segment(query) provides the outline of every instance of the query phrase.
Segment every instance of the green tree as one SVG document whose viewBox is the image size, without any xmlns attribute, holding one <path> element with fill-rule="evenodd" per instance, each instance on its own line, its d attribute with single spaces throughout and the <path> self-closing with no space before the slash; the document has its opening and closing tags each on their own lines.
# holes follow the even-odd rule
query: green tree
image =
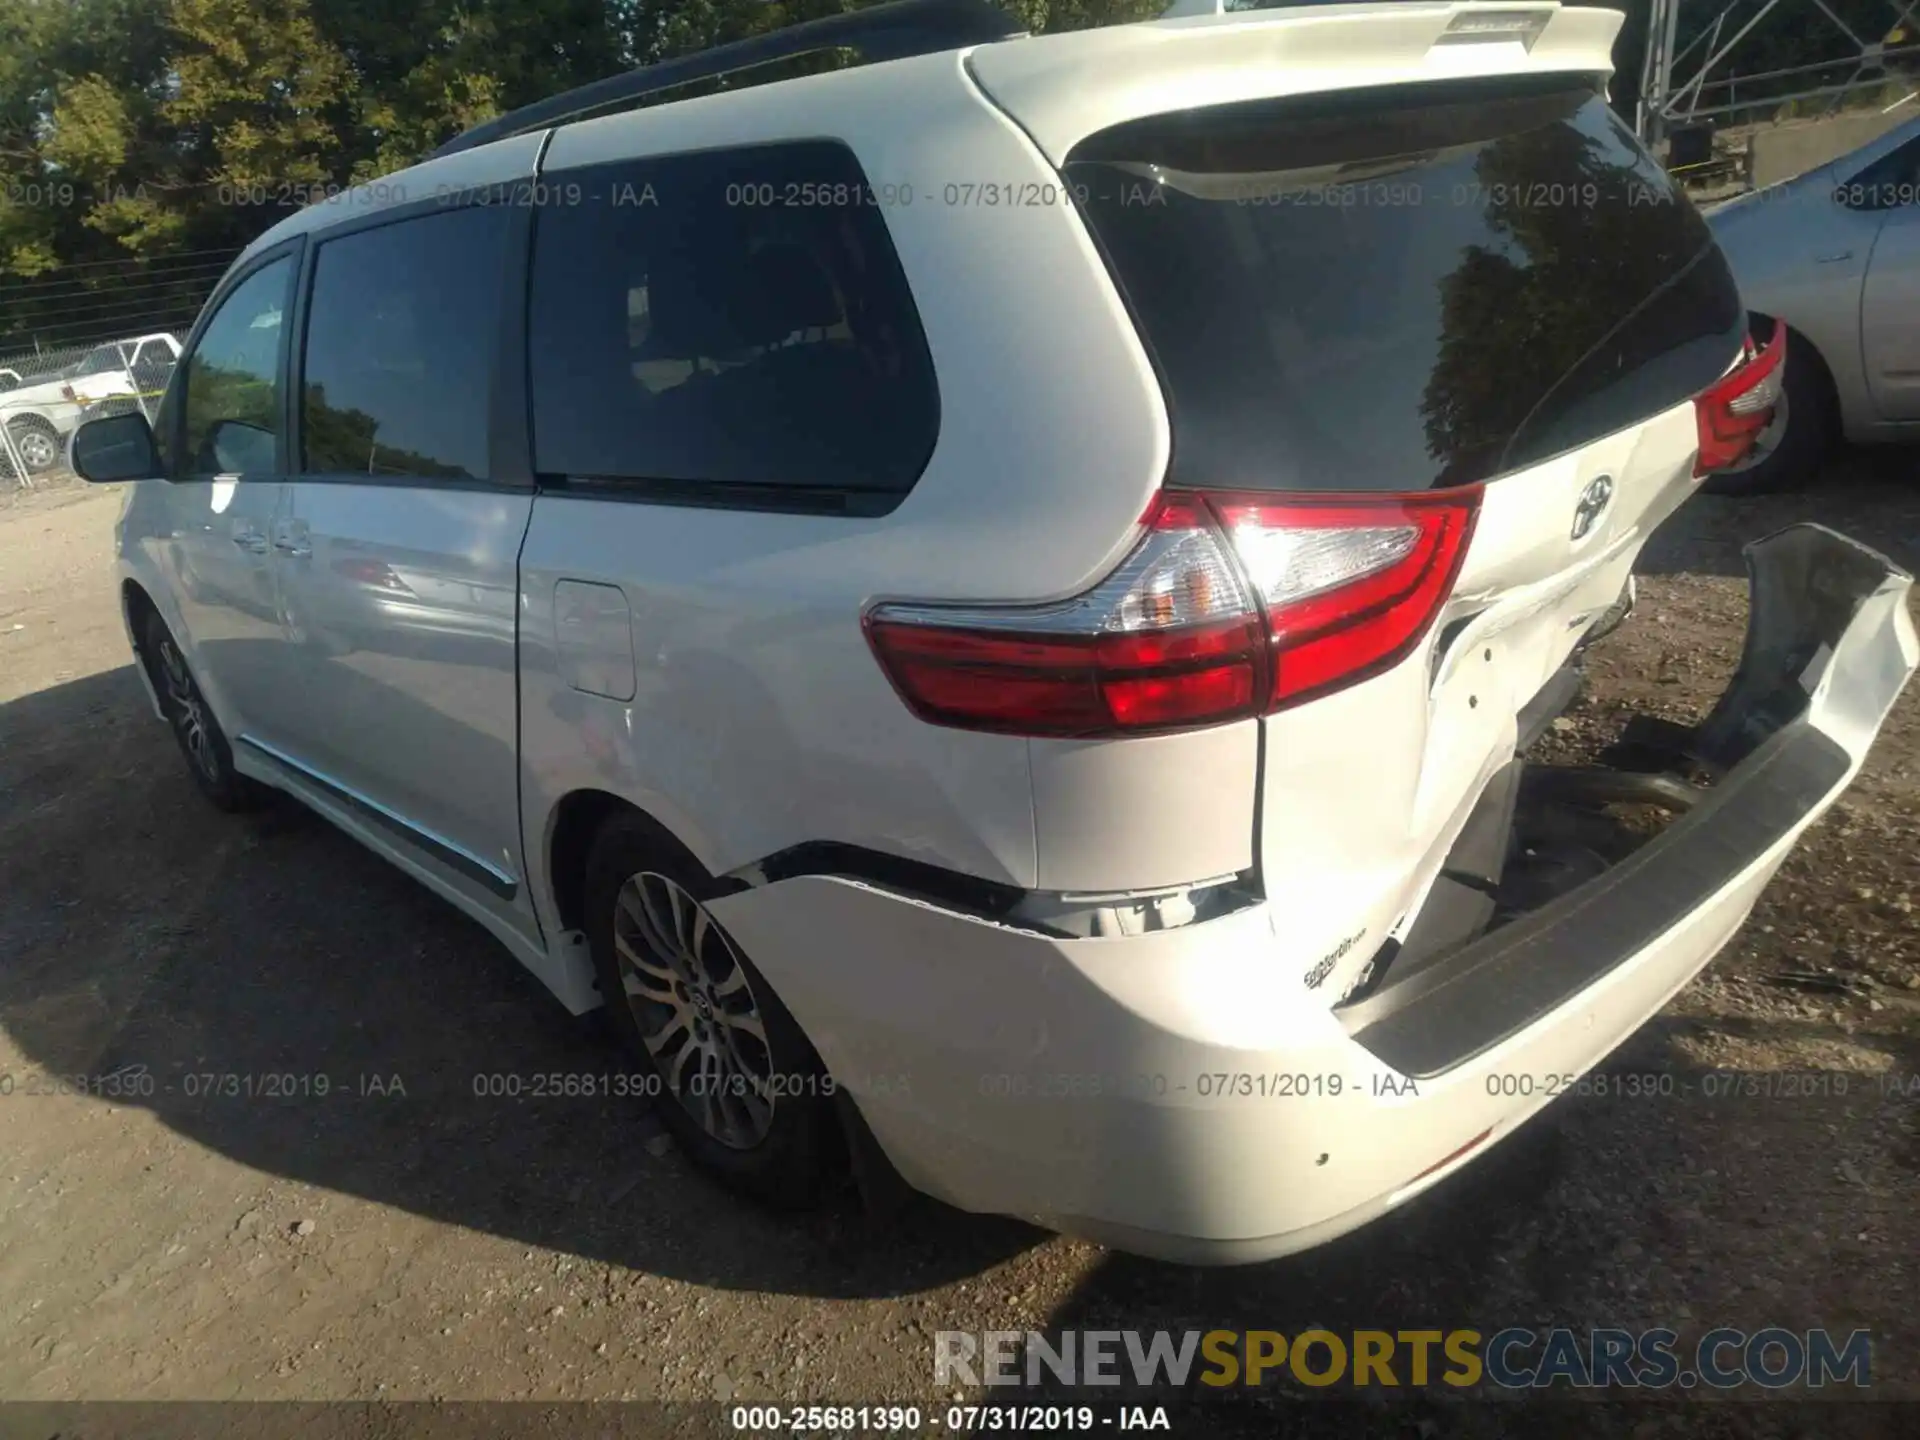
<svg viewBox="0 0 1920 1440">
<path fill-rule="evenodd" d="M 354 178 L 366 178 L 414 163 L 451 135 L 509 109 L 613 73 L 627 66 L 621 0 L 434 0 L 404 9 L 384 0 L 315 0 L 318 23 L 346 60 L 355 84 L 354 125 L 351 132 L 351 167 Z"/>
<path fill-rule="evenodd" d="M 155 158 L 147 139 L 163 74 L 166 45 L 165 0 L 12 0 L 0 10 L 0 223 L 0 275 L 35 276 L 59 266 L 126 253 L 93 219 L 96 205 L 132 191 L 148 175 Z"/>
<path fill-rule="evenodd" d="M 346 146 L 341 133 L 353 114 L 354 79 L 342 53 L 321 30 L 306 0 L 172 0 L 171 96 L 162 107 L 164 122 L 173 128 L 174 159 L 184 183 L 175 191 L 204 212 L 210 203 L 216 212 L 245 209 L 254 199 L 277 199 L 291 188 L 326 184 L 340 176 Z M 237 219 L 219 227 L 237 232 L 254 228 Z"/>
</svg>

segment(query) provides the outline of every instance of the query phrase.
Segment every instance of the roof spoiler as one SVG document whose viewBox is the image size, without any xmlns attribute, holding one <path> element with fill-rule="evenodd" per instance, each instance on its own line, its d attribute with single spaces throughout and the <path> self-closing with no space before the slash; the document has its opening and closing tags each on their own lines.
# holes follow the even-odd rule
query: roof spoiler
<svg viewBox="0 0 1920 1440">
<path fill-rule="evenodd" d="M 431 157 L 436 159 L 517 135 L 630 107 L 659 92 L 821 51 L 850 48 L 867 64 L 1012 39 L 1028 32 L 1024 25 L 987 0 L 894 0 L 888 3 L 817 19 L 632 70 L 547 98 L 471 128 L 440 146 Z"/>
</svg>

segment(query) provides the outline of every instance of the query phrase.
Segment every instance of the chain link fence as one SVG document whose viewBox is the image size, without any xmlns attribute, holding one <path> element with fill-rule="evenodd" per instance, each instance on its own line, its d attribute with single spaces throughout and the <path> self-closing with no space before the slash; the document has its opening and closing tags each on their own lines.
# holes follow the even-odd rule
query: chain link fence
<svg viewBox="0 0 1920 1440">
<path fill-rule="evenodd" d="M 181 335 L 171 332 L 148 332 L 113 340 L 0 356 L 0 484 L 29 488 L 67 475 L 67 442 L 74 429 L 87 420 L 138 411 L 151 421 L 179 356 Z"/>
</svg>

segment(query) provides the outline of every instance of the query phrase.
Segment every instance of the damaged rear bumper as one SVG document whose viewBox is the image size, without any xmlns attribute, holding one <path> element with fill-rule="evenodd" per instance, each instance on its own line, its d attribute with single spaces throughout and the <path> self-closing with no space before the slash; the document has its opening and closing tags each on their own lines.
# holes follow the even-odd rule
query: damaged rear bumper
<svg viewBox="0 0 1920 1440">
<path fill-rule="evenodd" d="M 1704 722 L 1667 740 L 1689 762 L 1721 777 L 1681 818 L 1624 860 L 1566 895 L 1397 983 L 1389 971 L 1387 983 L 1340 1013 L 1356 1040 L 1406 1075 L 1438 1075 L 1481 1055 L 1654 944 L 1795 835 L 1849 782 L 1884 716 L 1915 666 L 1905 599 L 1911 579 L 1876 553 L 1823 527 L 1802 524 L 1749 546 L 1750 610 L 1746 647 L 1734 680 Z"/>
<path fill-rule="evenodd" d="M 1873 552 L 1821 527 L 1796 526 L 1749 547 L 1751 610 L 1745 653 L 1732 685 L 1686 745 L 1717 780 L 1702 801 L 1626 859 L 1536 911 L 1337 1010 L 1275 958 L 1284 919 L 1265 904 L 1177 929 L 1109 939 L 1043 936 L 831 876 L 801 876 L 723 898 L 712 907 L 776 987 L 907 1182 L 967 1209 L 1015 1214 L 1140 1253 L 1202 1264 L 1256 1261 L 1326 1241 L 1411 1197 L 1503 1136 L 1606 1056 L 1726 944 L 1793 843 L 1849 783 L 1920 655 L 1906 600 L 1912 579 Z"/>
</svg>

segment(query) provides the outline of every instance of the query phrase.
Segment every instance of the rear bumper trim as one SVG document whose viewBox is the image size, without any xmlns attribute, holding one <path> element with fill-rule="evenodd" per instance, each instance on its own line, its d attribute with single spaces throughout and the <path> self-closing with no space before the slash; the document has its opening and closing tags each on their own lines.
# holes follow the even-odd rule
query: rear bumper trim
<svg viewBox="0 0 1920 1440">
<path fill-rule="evenodd" d="M 1355 1041 L 1404 1074 L 1426 1079 L 1467 1061 L 1516 1034 L 1646 948 L 1764 855 L 1846 778 L 1851 762 L 1844 748 L 1802 721 L 1777 733 L 1704 801 L 1618 865 L 1573 892 L 1467 947 L 1450 961 L 1424 968 L 1341 1012 L 1343 1021 Z"/>
<path fill-rule="evenodd" d="M 1465 1063 L 1518 1034 L 1659 940 L 1795 833 L 1838 792 L 1913 668 L 1911 629 L 1903 643 L 1890 609 L 1903 603 L 1912 579 L 1881 555 L 1822 526 L 1796 525 L 1747 546 L 1751 610 L 1742 661 L 1729 688 L 1691 737 L 1690 750 L 1724 774 L 1707 797 L 1626 859 L 1581 886 L 1396 983 L 1390 972 L 1383 987 L 1338 1013 L 1351 1039 L 1404 1074 L 1429 1079 Z"/>
</svg>

